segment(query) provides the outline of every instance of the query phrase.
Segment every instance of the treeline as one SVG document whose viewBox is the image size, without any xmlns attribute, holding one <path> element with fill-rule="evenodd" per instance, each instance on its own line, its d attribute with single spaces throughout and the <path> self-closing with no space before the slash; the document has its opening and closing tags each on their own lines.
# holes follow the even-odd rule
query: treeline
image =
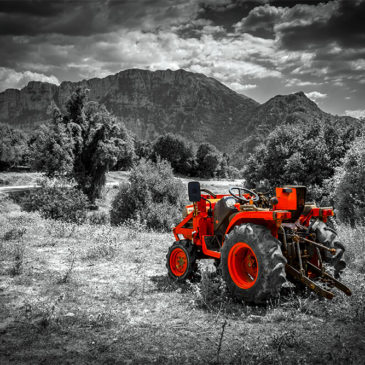
<svg viewBox="0 0 365 365">
<path fill-rule="evenodd" d="M 197 144 L 178 135 L 169 133 L 158 137 L 154 142 L 137 141 L 136 146 L 136 153 L 139 158 L 143 158 L 151 160 L 155 163 L 159 158 L 168 161 L 171 165 L 175 173 L 187 176 L 192 176 L 208 178 L 224 178 L 228 177 L 237 178 L 240 176 L 240 171 L 236 168 L 229 165 L 230 159 L 226 153 L 221 153 L 214 145 L 207 143 Z"/>
<path fill-rule="evenodd" d="M 73 174 L 79 175 L 75 170 L 75 166 L 87 174 L 91 169 L 122 170 L 129 169 L 141 159 L 151 160 L 155 162 L 159 159 L 168 161 L 176 174 L 208 178 L 224 178 L 229 177 L 236 178 L 240 177 L 240 171 L 236 168 L 229 165 L 230 160 L 228 155 L 217 150 L 214 145 L 207 143 L 197 144 L 171 132 L 160 136 L 153 141 L 147 141 L 141 140 L 127 130 L 122 122 L 108 112 L 105 107 L 95 102 L 88 102 L 85 90 L 79 89 L 71 97 L 66 106 L 66 113 L 62 114 L 58 108 L 54 107 L 50 122 L 39 127 L 34 133 L 29 135 L 5 125 L 0 125 L 0 138 L 1 142 L 0 157 L 0 171 L 5 171 L 19 165 L 26 165 L 33 171 L 45 172 L 48 177 Z M 80 183 L 91 184 L 91 181 L 83 181 L 80 175 Z"/>
<path fill-rule="evenodd" d="M 334 205 L 341 220 L 352 224 L 365 219 L 365 146 L 364 127 L 362 122 L 348 124 L 318 121 L 280 125 L 268 134 L 263 142 L 245 159 L 241 170 L 231 166 L 231 162 L 243 160 L 238 156 L 240 148 L 230 156 L 217 150 L 214 146 L 208 143 L 197 144 L 182 137 L 171 133 L 160 136 L 153 141 L 140 141 L 128 131 L 122 122 L 108 112 L 105 107 L 95 102 L 87 102 L 87 91 L 79 89 L 71 97 L 66 105 L 66 112 L 62 114 L 60 109 L 54 108 L 51 122 L 44 125 L 33 135 L 27 137 L 23 132 L 15 130 L 5 125 L 0 125 L 0 170 L 5 170 L 17 165 L 27 164 L 34 170 L 44 172 L 47 176 L 74 180 L 77 186 L 88 198 L 92 204 L 100 195 L 106 179 L 106 171 L 113 169 L 129 169 L 154 164 L 167 161 L 175 174 L 194 177 L 217 178 L 231 177 L 245 179 L 247 187 L 264 192 L 274 193 L 274 187 L 287 184 L 307 186 L 309 199 L 323 205 Z"/>
<path fill-rule="evenodd" d="M 341 221 L 353 224 L 359 221 L 364 221 L 365 213 L 365 140 L 364 125 L 360 123 L 348 124 L 337 124 L 314 121 L 313 122 L 299 123 L 292 125 L 278 126 L 267 136 L 265 142 L 256 147 L 255 151 L 247 160 L 243 172 L 248 187 L 255 188 L 260 191 L 273 191 L 275 186 L 290 185 L 306 185 L 308 193 L 307 201 L 312 200 L 322 205 L 329 205 L 334 206 Z"/>
</svg>

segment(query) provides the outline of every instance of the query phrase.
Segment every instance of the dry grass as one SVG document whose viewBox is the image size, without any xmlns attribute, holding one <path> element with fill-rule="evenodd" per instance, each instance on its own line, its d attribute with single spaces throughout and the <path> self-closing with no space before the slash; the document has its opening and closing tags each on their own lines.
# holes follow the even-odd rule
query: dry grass
<svg viewBox="0 0 365 365">
<path fill-rule="evenodd" d="M 130 364 L 136 363 L 191 364 L 315 364 L 320 363 L 343 364 L 361 364 L 365 355 L 365 276 L 357 262 L 358 252 L 364 257 L 364 232 L 362 226 L 354 231 L 344 226 L 342 233 L 348 240 L 348 254 L 353 260 L 342 280 L 354 290 L 354 295 L 349 298 L 339 293 L 331 303 L 312 294 L 298 294 L 289 288 L 284 289 L 280 299 L 264 307 L 257 307 L 235 302 L 225 292 L 224 283 L 215 275 L 212 263 L 206 262 L 201 263 L 202 283 L 176 284 L 167 279 L 164 257 L 173 240 L 173 235 L 146 231 L 140 224 L 115 227 L 107 225 L 77 225 L 44 220 L 34 213 L 22 213 L 14 205 L 12 209 L 4 209 L 0 216 L 1 233 L 0 240 L 0 364 L 21 363 Z M 11 269 L 17 261 L 17 244 L 23 247 L 22 265 L 18 275 L 11 275 Z M 11 202 L 0 198 L 0 207 L 6 208 Z"/>
</svg>

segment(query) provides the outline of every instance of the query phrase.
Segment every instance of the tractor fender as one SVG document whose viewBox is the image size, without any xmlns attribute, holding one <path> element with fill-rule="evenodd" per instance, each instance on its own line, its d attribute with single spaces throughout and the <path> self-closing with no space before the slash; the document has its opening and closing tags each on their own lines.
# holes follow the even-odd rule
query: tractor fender
<svg viewBox="0 0 365 365">
<path fill-rule="evenodd" d="M 277 228 L 275 224 L 275 220 L 273 218 L 273 211 L 250 211 L 248 212 L 239 212 L 231 216 L 230 221 L 225 232 L 224 237 L 228 235 L 234 227 L 246 223 L 257 224 L 255 225 L 263 226 L 270 230 L 275 238 L 277 234 Z"/>
</svg>

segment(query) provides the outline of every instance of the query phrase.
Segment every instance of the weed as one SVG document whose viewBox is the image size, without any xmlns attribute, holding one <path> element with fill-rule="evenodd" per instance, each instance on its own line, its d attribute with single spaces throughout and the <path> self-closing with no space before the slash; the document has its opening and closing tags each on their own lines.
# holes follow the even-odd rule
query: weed
<svg viewBox="0 0 365 365">
<path fill-rule="evenodd" d="M 228 300 L 225 284 L 221 276 L 218 275 L 214 272 L 210 272 L 207 268 L 201 272 L 201 281 L 198 283 L 192 283 L 191 286 L 193 293 L 194 299 L 194 303 L 198 308 L 212 310 L 216 310 L 220 311 L 223 305 L 225 305 Z"/>
<path fill-rule="evenodd" d="M 116 256 L 117 252 L 117 246 L 115 242 L 108 241 L 91 247 L 88 249 L 83 259 L 91 260 L 95 260 L 103 258 L 110 260 L 114 258 Z"/>
<path fill-rule="evenodd" d="M 139 215 L 136 216 L 138 217 L 134 220 L 131 219 L 126 221 L 124 225 L 127 231 L 126 240 L 130 241 L 135 240 L 137 239 L 140 233 L 147 231 L 147 229 L 145 221 L 142 221 Z"/>
<path fill-rule="evenodd" d="M 227 324 L 227 320 L 226 320 L 223 322 L 222 329 L 218 345 L 217 352 L 216 361 L 218 365 L 219 363 L 219 358 L 222 345 L 222 343 L 224 335 L 225 328 Z"/>
<path fill-rule="evenodd" d="M 22 239 L 26 231 L 26 228 L 23 227 L 21 228 L 14 227 L 7 231 L 5 233 L 2 238 L 5 241 L 11 241 L 18 240 Z"/>
<path fill-rule="evenodd" d="M 68 238 L 72 237 L 75 233 L 76 232 L 77 224 L 73 223 L 63 222 L 65 221 L 46 220 L 45 227 L 48 236 L 50 236 L 58 238 Z M 52 247 L 55 244 L 51 244 Z"/>
<path fill-rule="evenodd" d="M 298 336 L 294 330 L 289 330 L 291 331 L 285 331 L 281 333 L 277 334 L 274 334 L 271 341 L 271 345 L 277 352 L 281 353 L 287 348 L 294 348 L 298 346 L 300 346 L 300 341 L 298 340 Z"/>
<path fill-rule="evenodd" d="M 98 211 L 94 212 L 91 212 L 88 216 L 88 223 L 92 225 L 105 225 L 110 223 L 110 217 L 108 213 L 104 211 Z"/>
<path fill-rule="evenodd" d="M 52 301 L 26 301 L 26 302 L 23 308 L 23 315 L 28 321 L 32 322 L 37 325 L 41 329 L 45 329 L 52 324 L 58 323 L 60 308 L 60 304 L 64 299 L 64 294 L 61 294 Z"/>
<path fill-rule="evenodd" d="M 21 274 L 23 270 L 23 264 L 25 248 L 25 245 L 21 243 L 17 243 L 19 244 L 14 245 L 13 252 L 13 262 L 11 267 L 8 273 L 12 276 L 16 276 Z"/>
<path fill-rule="evenodd" d="M 70 250 L 70 254 L 68 258 L 69 265 L 63 276 L 56 282 L 59 284 L 64 284 L 69 282 L 75 264 L 76 258 L 75 252 Z"/>
<path fill-rule="evenodd" d="M 349 267 L 354 269 L 361 273 L 365 273 L 365 225 L 357 225 L 356 227 L 352 227 L 348 225 L 342 224 L 337 227 L 337 229 L 341 242 L 346 246 L 345 257 Z"/>
</svg>

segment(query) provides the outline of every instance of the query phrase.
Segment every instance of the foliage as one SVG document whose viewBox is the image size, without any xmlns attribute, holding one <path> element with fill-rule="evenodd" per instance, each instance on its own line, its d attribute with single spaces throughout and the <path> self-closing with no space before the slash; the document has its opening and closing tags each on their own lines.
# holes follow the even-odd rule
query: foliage
<svg viewBox="0 0 365 365">
<path fill-rule="evenodd" d="M 120 127 L 114 117 L 109 114 L 105 107 L 93 102 L 94 103 L 88 103 L 84 109 L 84 101 L 82 91 L 78 91 L 71 101 L 68 105 L 68 114 L 66 117 L 74 132 L 74 166 L 72 174 L 79 186 L 89 198 L 91 202 L 100 197 L 101 191 L 106 181 L 106 172 L 119 161 L 125 161 L 126 165 L 130 165 L 134 155 L 132 141 L 125 129 Z"/>
<path fill-rule="evenodd" d="M 31 138 L 30 145 L 30 159 L 31 167 L 37 171 L 44 171 L 47 177 L 68 176 L 71 174 L 73 167 L 74 154 L 73 149 L 73 143 L 70 131 L 67 126 L 63 123 L 63 119 L 59 109 L 55 108 L 52 113 L 52 121 L 47 125 L 42 125 L 38 131 L 36 137 Z"/>
<path fill-rule="evenodd" d="M 365 134 L 357 139 L 354 142 L 344 158 L 343 163 L 337 170 L 333 179 L 334 189 L 334 200 L 339 219 L 343 222 L 350 223 L 353 227 L 356 222 L 364 221 L 365 213 Z"/>
<path fill-rule="evenodd" d="M 233 179 L 237 179 L 242 178 L 242 174 L 243 175 L 241 171 L 235 167 L 234 166 L 230 166 L 228 165 L 225 172 L 226 173 L 226 177 Z"/>
<path fill-rule="evenodd" d="M 41 188 L 35 191 L 30 192 L 27 196 L 24 197 L 21 203 L 22 207 L 27 211 L 39 211 L 41 216 L 47 219 L 55 219 L 67 222 L 81 223 L 86 220 L 86 214 L 88 206 L 88 198 L 79 189 L 69 186 L 69 182 L 57 180 L 43 180 L 41 186 Z"/>
<path fill-rule="evenodd" d="M 145 159 L 150 159 L 153 153 L 153 146 L 151 142 L 149 141 L 142 140 L 136 139 L 134 143 L 135 149 L 135 153 L 137 158 L 140 159 L 144 158 Z"/>
<path fill-rule="evenodd" d="M 197 167 L 197 171 L 199 176 L 206 177 L 211 177 L 215 176 L 215 173 L 221 169 L 225 166 L 221 165 L 222 159 L 220 152 L 216 148 L 216 147 L 208 143 L 204 143 L 199 145 L 196 155 Z"/>
<path fill-rule="evenodd" d="M 344 156 L 358 132 L 353 125 L 339 126 L 331 124 L 325 124 L 315 121 L 316 122 L 292 125 L 280 126 L 274 129 L 267 138 L 265 143 L 260 144 L 255 151 L 248 159 L 244 172 L 244 177 L 250 186 L 257 186 L 264 182 L 271 187 L 289 184 L 307 185 L 309 192 L 316 190 L 312 197 L 330 193 L 324 185 L 325 180 L 332 177 L 336 168 L 341 164 L 341 160 Z"/>
<path fill-rule="evenodd" d="M 179 135 L 175 135 L 168 133 L 157 138 L 154 142 L 152 147 L 152 151 L 156 157 L 169 161 L 171 165 L 175 172 L 183 174 L 188 175 L 190 174 L 194 164 L 194 159 L 193 146 L 185 139 Z"/>
<path fill-rule="evenodd" d="M 112 224 L 116 225 L 131 219 L 143 221 L 150 228 L 161 230 L 170 230 L 172 225 L 176 224 L 181 215 L 181 209 L 183 205 L 183 188 L 182 184 L 178 179 L 174 178 L 172 169 L 170 165 L 167 161 L 157 161 L 156 163 L 142 159 L 131 171 L 129 179 L 129 184 L 122 185 L 112 204 L 111 217 Z"/>
<path fill-rule="evenodd" d="M 337 225 L 336 230 L 339 235 L 340 241 L 344 244 L 346 248 L 345 255 L 346 259 L 349 269 L 365 274 L 365 225 L 357 224 L 353 227 L 347 224 L 341 224 Z"/>
<path fill-rule="evenodd" d="M 66 113 L 63 117 L 58 110 L 54 111 L 52 124 L 48 127 L 43 127 L 40 134 L 32 144 L 34 166 L 39 170 L 45 171 L 47 176 L 52 177 L 60 175 L 66 177 L 75 179 L 78 185 L 93 203 L 100 196 L 102 188 L 105 184 L 106 174 L 110 168 L 118 164 L 120 169 L 131 166 L 134 156 L 133 141 L 125 127 L 102 106 L 95 102 L 87 102 L 87 90 L 78 89 L 71 96 L 66 105 Z"/>
<path fill-rule="evenodd" d="M 0 171 L 3 171 L 13 166 L 18 165 L 22 163 L 27 159 L 28 149 L 26 137 L 21 131 L 14 129 L 4 124 L 0 124 Z"/>
</svg>

